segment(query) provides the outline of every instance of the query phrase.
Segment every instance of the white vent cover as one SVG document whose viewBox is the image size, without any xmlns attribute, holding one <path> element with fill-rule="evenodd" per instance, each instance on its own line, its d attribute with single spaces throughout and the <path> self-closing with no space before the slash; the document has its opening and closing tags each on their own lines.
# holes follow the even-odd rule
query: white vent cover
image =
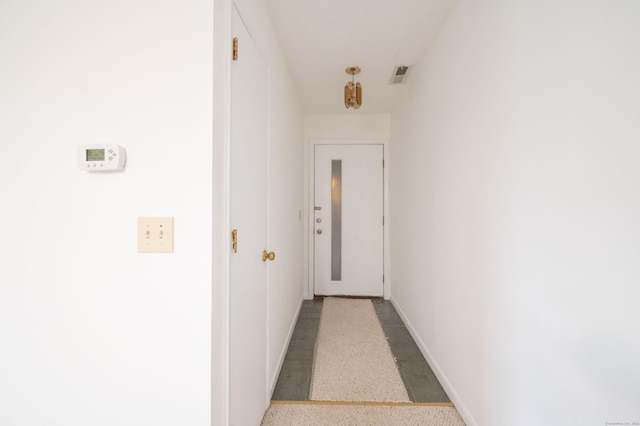
<svg viewBox="0 0 640 426">
<path fill-rule="evenodd" d="M 390 81 L 390 84 L 401 84 L 405 83 L 408 74 L 409 68 L 409 66 L 405 66 L 401 65 L 395 67 L 394 70 L 392 77 Z"/>
</svg>

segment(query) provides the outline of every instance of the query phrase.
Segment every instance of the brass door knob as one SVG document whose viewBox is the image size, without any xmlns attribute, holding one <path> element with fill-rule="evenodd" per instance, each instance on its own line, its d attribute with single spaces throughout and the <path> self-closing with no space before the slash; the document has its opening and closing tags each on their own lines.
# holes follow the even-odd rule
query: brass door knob
<svg viewBox="0 0 640 426">
<path fill-rule="evenodd" d="M 262 261 L 265 262 L 266 262 L 267 259 L 271 261 L 273 261 L 275 258 L 275 253 L 273 252 L 268 252 L 265 250 L 263 250 L 262 257 Z"/>
</svg>

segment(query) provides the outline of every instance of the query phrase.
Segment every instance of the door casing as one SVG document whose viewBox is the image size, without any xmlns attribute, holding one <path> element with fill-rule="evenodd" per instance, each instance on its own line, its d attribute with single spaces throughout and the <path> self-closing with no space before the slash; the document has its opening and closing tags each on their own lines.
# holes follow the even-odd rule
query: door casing
<svg viewBox="0 0 640 426">
<path fill-rule="evenodd" d="M 315 156 L 314 154 L 316 145 L 358 145 L 379 144 L 383 145 L 385 164 L 383 171 L 383 200 L 384 206 L 383 210 L 385 219 L 383 250 L 384 273 L 383 294 L 383 298 L 388 301 L 391 297 L 391 275 L 389 257 L 389 198 L 388 194 L 389 158 L 388 140 L 384 139 L 369 139 L 365 140 L 355 139 L 318 139 L 309 141 L 308 175 L 309 183 L 307 190 L 309 195 L 308 200 L 306 219 L 305 225 L 307 240 L 305 257 L 308 271 L 304 288 L 304 298 L 308 300 L 313 299 L 314 295 L 314 259 L 315 255 L 314 248 L 314 200 L 311 194 L 313 194 L 315 185 Z"/>
</svg>

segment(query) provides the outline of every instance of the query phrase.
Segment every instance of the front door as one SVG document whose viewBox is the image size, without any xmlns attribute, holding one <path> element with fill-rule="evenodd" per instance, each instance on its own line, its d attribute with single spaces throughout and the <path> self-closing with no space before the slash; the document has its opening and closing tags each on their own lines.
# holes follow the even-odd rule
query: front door
<svg viewBox="0 0 640 426">
<path fill-rule="evenodd" d="M 253 41 L 238 12 L 234 7 L 232 14 L 232 35 L 238 38 L 239 53 L 237 61 L 233 61 L 231 66 L 230 191 L 230 231 L 236 229 L 237 245 L 230 255 L 229 301 L 229 424 L 239 426 L 259 424 L 267 407 L 266 362 L 266 266 L 261 257 L 262 251 L 266 246 L 267 179 L 268 125 L 267 119 L 268 107 L 268 69 Z"/>
<path fill-rule="evenodd" d="M 383 296 L 383 221 L 384 202 L 383 193 L 383 144 L 324 145 L 319 144 L 314 149 L 314 294 L 322 295 Z"/>
</svg>

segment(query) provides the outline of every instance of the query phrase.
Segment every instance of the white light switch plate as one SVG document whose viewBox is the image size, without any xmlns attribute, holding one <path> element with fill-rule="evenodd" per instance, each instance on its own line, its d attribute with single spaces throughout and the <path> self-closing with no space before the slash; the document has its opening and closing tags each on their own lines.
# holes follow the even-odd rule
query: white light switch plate
<svg viewBox="0 0 640 426">
<path fill-rule="evenodd" d="M 138 217 L 137 236 L 137 248 L 139 253 L 173 253 L 174 227 L 174 217 Z"/>
</svg>

